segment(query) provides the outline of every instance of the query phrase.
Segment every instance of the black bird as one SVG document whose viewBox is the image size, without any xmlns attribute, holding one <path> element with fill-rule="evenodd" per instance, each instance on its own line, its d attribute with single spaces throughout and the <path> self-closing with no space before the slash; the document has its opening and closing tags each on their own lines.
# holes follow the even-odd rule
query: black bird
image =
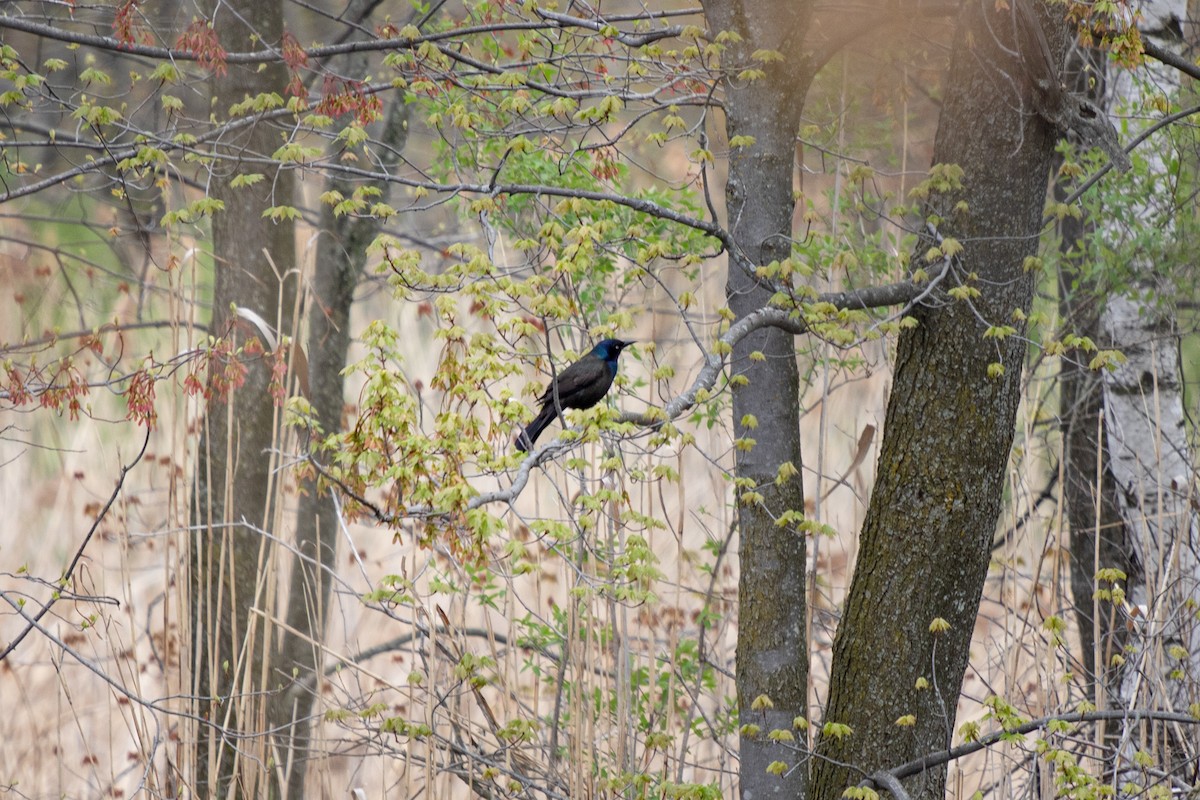
<svg viewBox="0 0 1200 800">
<path fill-rule="evenodd" d="M 539 398 L 542 407 L 538 415 L 517 438 L 516 446 L 518 451 L 527 452 L 543 431 L 559 414 L 561 409 L 587 409 L 597 404 L 608 393 L 617 372 L 618 358 L 622 350 L 635 342 L 609 338 L 600 342 L 588 353 L 559 373 Z"/>
</svg>

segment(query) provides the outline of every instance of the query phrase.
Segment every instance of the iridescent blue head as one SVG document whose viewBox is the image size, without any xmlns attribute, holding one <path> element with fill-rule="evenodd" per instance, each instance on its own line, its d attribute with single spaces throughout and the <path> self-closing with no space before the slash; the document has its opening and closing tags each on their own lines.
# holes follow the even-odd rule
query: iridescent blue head
<svg viewBox="0 0 1200 800">
<path fill-rule="evenodd" d="M 623 350 L 636 342 L 632 341 L 625 341 L 613 338 L 608 338 L 600 342 L 593 348 L 592 353 L 615 366 L 617 359 Z"/>
</svg>

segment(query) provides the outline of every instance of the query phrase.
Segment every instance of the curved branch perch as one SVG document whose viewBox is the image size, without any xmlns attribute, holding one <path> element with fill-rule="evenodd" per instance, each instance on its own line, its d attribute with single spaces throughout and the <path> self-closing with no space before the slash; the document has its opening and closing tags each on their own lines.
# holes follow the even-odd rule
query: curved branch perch
<svg viewBox="0 0 1200 800">
<path fill-rule="evenodd" d="M 903 281 L 888 285 L 819 295 L 815 302 L 829 303 L 840 309 L 858 310 L 909 303 L 921 299 L 949 268 L 948 259 L 928 282 Z M 661 408 L 649 413 L 620 415 L 620 421 L 648 427 L 656 427 L 678 418 L 696 405 L 700 393 L 714 388 L 727 360 L 709 350 L 703 353 L 703 366 L 689 387 Z M 555 439 L 532 451 L 518 466 L 511 485 L 505 488 L 476 495 L 467 502 L 466 509 L 471 510 L 495 503 L 513 503 L 526 487 L 533 469 L 572 447 L 574 442 Z M 751 333 L 762 328 L 772 327 L 797 335 L 808 332 L 808 324 L 791 310 L 776 308 L 764 308 L 742 318 L 716 340 L 727 350 Z M 309 460 L 317 471 L 349 497 L 370 511 L 377 520 L 386 524 L 395 524 L 404 519 L 425 518 L 443 515 L 447 512 L 425 505 L 409 506 L 396 513 L 388 513 L 327 472 L 321 464 L 309 455 Z"/>
<path fill-rule="evenodd" d="M 1041 729 L 1053 722 L 1076 723 L 1122 720 L 1130 721 L 1155 720 L 1191 725 L 1200 725 L 1200 718 L 1184 713 L 1143 710 L 1116 710 L 1110 711 L 1076 712 L 1042 717 L 1005 730 L 997 731 L 970 742 L 945 750 L 935 752 L 885 771 L 877 772 L 861 782 L 858 786 L 883 788 L 894 793 L 892 781 L 914 776 L 929 769 L 958 759 L 1001 742 L 1006 736 L 1027 734 Z"/>
</svg>

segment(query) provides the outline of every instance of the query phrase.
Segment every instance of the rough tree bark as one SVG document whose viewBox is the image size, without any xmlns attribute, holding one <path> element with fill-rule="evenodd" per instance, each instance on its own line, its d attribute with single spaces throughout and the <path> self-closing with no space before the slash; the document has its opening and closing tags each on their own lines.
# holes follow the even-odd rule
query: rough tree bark
<svg viewBox="0 0 1200 800">
<path fill-rule="evenodd" d="M 1059 380 L 1061 391 L 1061 428 L 1064 444 L 1064 501 L 1069 521 L 1070 580 L 1080 639 L 1080 657 L 1086 671 L 1089 698 L 1104 705 L 1119 685 L 1109 670 L 1098 670 L 1097 665 L 1110 661 L 1112 654 L 1123 652 L 1130 630 L 1123 624 L 1113 625 L 1109 605 L 1099 609 L 1094 601 L 1098 567 L 1114 568 L 1129 576 L 1136 576 L 1137 567 L 1125 542 L 1112 472 L 1098 463 L 1102 404 L 1101 376 L 1088 368 L 1084 360 L 1065 358 Z M 1070 331 L 1100 343 L 1100 301 L 1090 284 L 1082 282 L 1083 271 L 1071 265 L 1069 256 L 1060 273 L 1060 311 Z M 1066 219 L 1060 228 L 1064 243 L 1077 240 L 1082 233 L 1078 222 Z"/>
<path fill-rule="evenodd" d="M 270 390 L 273 361 L 271 352 L 234 356 L 246 366 L 245 384 L 225 394 L 215 393 L 208 405 L 200 447 L 195 514 L 197 523 L 191 554 L 190 577 L 193 602 L 193 670 L 200 715 L 212 724 L 199 729 L 196 796 L 256 796 L 270 791 L 259 782 L 277 756 L 264 738 L 253 735 L 262 729 L 266 692 L 281 683 L 264 673 L 272 642 L 264 634 L 265 620 L 252 612 L 258 606 L 271 607 L 263 577 L 266 547 L 260 531 L 272 529 L 277 510 L 273 506 L 271 449 L 275 440 L 275 403 Z M 268 351 L 270 346 L 258 329 L 231 314 L 231 305 L 250 310 L 273 326 L 282 311 L 281 337 L 289 335 L 297 278 L 281 278 L 295 263 L 294 227 L 289 223 L 276 223 L 262 218 L 265 207 L 292 204 L 293 178 L 287 170 L 272 171 L 256 185 L 234 188 L 230 181 L 242 172 L 265 172 L 260 164 L 243 168 L 240 156 L 267 157 L 280 145 L 279 131 L 260 123 L 218 146 L 224 158 L 213 161 L 209 184 L 211 196 L 225 205 L 212 219 L 212 241 L 215 270 L 212 329 L 217 335 L 228 333 L 239 347 L 257 338 Z M 236 0 L 215 11 L 214 29 L 226 49 L 246 49 L 253 40 L 279 42 L 283 28 L 280 3 Z M 233 102 L 263 91 L 281 91 L 288 79 L 281 63 L 263 67 L 230 65 L 227 74 L 212 77 L 212 90 L 220 114 Z"/>
<path fill-rule="evenodd" d="M 1187 681 L 1169 677 L 1178 668 L 1194 682 L 1200 677 L 1200 638 L 1195 610 L 1196 597 L 1200 597 L 1200 558 L 1195 507 L 1194 457 L 1188 435 L 1180 367 L 1179 334 L 1173 309 L 1160 299 L 1174 294 L 1156 273 L 1154 262 L 1134 261 L 1135 283 L 1130 291 L 1109 297 L 1099 318 L 1103 336 L 1129 360 L 1104 376 L 1105 441 L 1109 466 L 1117 488 L 1116 499 L 1138 581 L 1130 580 L 1127 592 L 1130 602 L 1145 613 L 1137 629 L 1137 648 L 1123 670 L 1119 696 L 1123 707 L 1150 706 L 1184 710 L 1194 697 Z M 1141 4 L 1139 26 L 1143 37 L 1174 53 L 1182 52 L 1181 24 L 1188 17 L 1185 0 L 1161 0 Z M 1114 74 L 1112 100 L 1136 107 L 1151 105 L 1143 94 L 1146 83 L 1136 82 L 1130 71 L 1118 69 Z M 1143 79 L 1171 101 L 1179 97 L 1180 74 L 1172 68 L 1148 61 Z M 1151 174 L 1168 175 L 1168 148 L 1161 145 L 1145 152 Z M 1144 197 L 1145 207 L 1134 211 L 1137 219 L 1151 222 L 1160 197 Z M 1181 646 L 1186 656 L 1169 654 L 1172 646 Z M 1163 233 L 1169 238 L 1175 227 L 1169 220 Z"/>
<path fill-rule="evenodd" d="M 1086 412 L 1078 424 L 1074 414 L 1063 413 L 1068 433 L 1068 508 L 1072 525 L 1072 584 L 1081 619 L 1083 656 L 1094 677 L 1093 696 L 1106 707 L 1187 709 L 1200 669 L 1200 641 L 1194 605 L 1200 593 L 1200 559 L 1194 488 L 1194 458 L 1187 431 L 1175 310 L 1163 300 L 1174 295 L 1153 256 L 1140 250 L 1131 263 L 1110 268 L 1132 272 L 1128 287 L 1100 298 L 1101 288 L 1093 283 L 1075 287 L 1072 324 L 1104 346 L 1122 351 L 1128 361 L 1090 381 L 1075 366 L 1066 411 Z M 1180 92 L 1180 75 L 1175 69 L 1147 61 L 1137 76 L 1117 66 L 1110 68 L 1109 104 L 1134 109 L 1154 106 L 1146 89 L 1174 101 Z M 1142 38 L 1169 52 L 1182 52 L 1181 24 L 1187 16 L 1187 0 L 1165 0 L 1141 3 L 1138 23 Z M 1173 236 L 1173 221 L 1163 222 L 1162 199 L 1170 189 L 1133 197 L 1125 219 L 1093 220 L 1100 230 L 1124 224 L 1160 230 L 1166 242 Z M 1095 607 L 1093 592 L 1111 588 L 1109 582 L 1097 587 L 1096 572 L 1104 567 L 1121 569 L 1128 606 L 1119 609 L 1106 602 Z M 1168 175 L 1168 145 L 1157 143 L 1142 150 L 1150 175 Z M 1139 745 L 1139 737 L 1110 729 L 1109 737 L 1122 748 L 1119 756 L 1128 759 Z M 1133 766 L 1120 770 L 1122 783 L 1138 784 L 1145 773 Z M 1173 741 L 1174 756 L 1188 743 L 1168 732 L 1151 736 L 1151 741 Z"/>
<path fill-rule="evenodd" d="M 280 672 L 293 678 L 287 689 L 273 696 L 268 711 L 268 725 L 280 732 L 281 748 L 289 754 L 286 781 L 288 798 L 305 798 L 305 780 L 311 754 L 312 713 L 320 691 L 321 652 L 316 642 L 322 642 L 335 562 L 339 521 L 333 496 L 310 477 L 303 481 L 297 507 L 295 545 L 302 558 L 294 559 L 289 585 L 286 618 L 287 625 L 274 660 Z M 344 405 L 344 375 L 350 343 L 350 314 L 355 292 L 367 261 L 367 249 L 382 227 L 376 218 L 334 214 L 333 207 L 323 204 L 315 265 L 307 311 L 307 397 L 323 434 L 328 435 L 341 430 Z M 394 166 L 407 138 L 408 105 L 397 101 L 388 113 L 379 139 L 387 145 L 379 154 L 381 164 Z M 367 0 L 355 0 L 345 14 L 360 23 L 375 5 Z M 365 74 L 369 63 L 363 54 L 346 59 L 344 74 Z M 349 197 L 356 187 L 349 179 L 337 177 L 330 179 L 328 188 Z"/>
<path fill-rule="evenodd" d="M 830 695 L 824 722 L 848 724 L 852 734 L 821 736 L 813 766 L 811 797 L 833 800 L 866 775 L 948 746 L 954 729 L 955 712 L 990 554 L 1021 388 L 1025 344 L 1020 334 L 997 340 L 983 337 L 989 326 L 1020 325 L 1013 313 L 1029 311 L 1033 277 L 1022 268 L 1026 257 L 1035 255 L 1055 138 L 1054 129 L 1035 112 L 1036 87 L 1025 67 L 1032 46 L 1010 6 L 972 0 L 962 8 L 933 155 L 935 163 L 960 165 L 965 186 L 934 203 L 940 235 L 962 242 L 961 266 L 948 279 L 952 284 L 975 272 L 978 298 L 926 304 L 913 313 L 920 324 L 900 337 L 875 486 L 863 528 L 857 563 L 834 644 Z M 944 798 L 946 770 L 941 766 L 906 782 L 913 797 Z M 1051 48 L 1061 55 L 1063 24 L 1037 3 Z M 930 628 L 938 617 L 950 626 L 939 635 Z M 898 727 L 897 719 L 915 714 L 914 726 Z M 989 364 L 1002 365 L 1003 375 L 989 374 Z"/>
<path fill-rule="evenodd" d="M 795 749 L 767 740 L 771 730 L 792 731 L 795 717 L 806 717 L 808 656 L 804 630 L 806 544 L 800 531 L 776 526 L 775 521 L 784 511 L 804 509 L 799 428 L 798 372 L 793 335 L 780 330 L 766 328 L 741 341 L 732 353 L 734 430 L 739 442 L 735 469 L 739 495 L 755 491 L 762 499 L 739 503 L 740 571 L 736 684 L 741 723 L 758 725 L 762 733 L 740 739 L 740 781 L 742 798 L 799 797 L 806 791 L 806 765 Z M 754 275 L 754 267 L 790 256 L 793 207 L 793 172 L 800 113 L 813 71 L 802 47 L 812 11 L 812 3 L 772 0 L 745 10 L 740 0 L 709 0 L 704 6 L 711 29 L 735 31 L 741 38 L 722 55 L 723 64 L 752 64 L 751 54 L 762 49 L 783 53 L 784 62 L 765 64 L 766 77 L 754 82 L 728 80 L 726 87 L 726 129 L 729 136 L 753 136 L 754 144 L 733 149 L 726 188 L 726 212 L 736 251 L 730 253 L 726 289 L 729 306 L 739 319 L 765 306 L 774 292 Z M 790 478 L 777 484 L 780 467 L 789 464 L 796 469 Z M 767 773 L 767 767 L 778 760 L 788 766 L 781 776 Z M 755 699 L 768 697 L 771 707 L 752 710 Z"/>
</svg>

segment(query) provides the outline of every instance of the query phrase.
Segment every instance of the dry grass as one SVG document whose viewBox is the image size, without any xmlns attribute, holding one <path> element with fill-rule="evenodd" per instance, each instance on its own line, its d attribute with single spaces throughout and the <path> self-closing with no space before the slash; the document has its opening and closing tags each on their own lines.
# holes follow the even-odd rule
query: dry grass
<svg viewBox="0 0 1200 800">
<path fill-rule="evenodd" d="M 719 467 L 701 455 L 728 447 L 723 432 L 700 430 L 700 447 L 675 454 L 624 448 L 627 469 L 668 464 L 680 473 L 679 483 L 630 483 L 622 473 L 573 473 L 552 465 L 505 518 L 509 540 L 524 543 L 525 559 L 507 557 L 499 540 L 490 553 L 488 605 L 477 591 L 445 591 L 445 585 L 470 586 L 479 576 L 443 548 L 425 549 L 370 525 L 352 524 L 340 532 L 338 569 L 323 654 L 331 670 L 320 685 L 314 759 L 308 763 L 313 796 L 342 797 L 359 788 L 369 797 L 466 796 L 481 771 L 466 752 L 489 754 L 498 786 L 510 776 L 539 777 L 571 798 L 604 795 L 604 776 L 641 772 L 667 780 L 717 784 L 727 796 L 736 786 L 735 735 L 705 735 L 730 709 L 736 628 L 737 539 L 731 539 L 728 488 Z M 161 422 L 143 459 L 86 550 L 72 591 L 4 664 L 0 684 L 8 713 L 0 719 L 0 785 L 20 797 L 174 795 L 187 774 L 187 742 L 196 734 L 188 701 L 187 629 L 181 571 L 195 412 L 176 398 L 164 398 Z M 29 440 L 57 442 L 50 452 L 7 452 L 0 475 L 12 522 L 3 537 L 4 590 L 26 594 L 33 608 L 49 598 L 49 588 L 33 579 L 54 580 L 87 530 L 141 436 L 131 425 L 85 420 L 73 424 L 38 415 L 25 418 Z M 881 426 L 887 375 L 879 359 L 870 377 L 810 392 L 803 427 L 811 468 L 806 475 L 807 496 L 821 499 L 819 514 L 843 535 L 813 544 L 818 592 L 813 606 L 813 719 L 819 719 L 832 632 L 872 479 L 875 448 L 847 475 L 865 425 Z M 980 621 L 963 717 L 979 715 L 977 701 L 992 692 L 1029 698 L 1032 711 L 1062 707 L 1061 666 L 1038 632 L 1042 615 L 1067 603 L 1054 515 L 1024 527 L 1000 552 Z M 553 542 L 533 536 L 525 521 L 537 518 L 577 519 L 573 496 L 601 482 L 615 482 L 628 492 L 630 506 L 664 521 L 666 528 L 645 533 L 662 573 L 652 602 L 620 602 L 607 591 L 614 559 L 637 533 L 608 522 L 575 539 Z M 963 793 L 998 780 L 1011 769 L 1011 758 L 995 751 L 955 768 Z M 412 580 L 412 603 L 365 603 L 361 598 L 389 574 Z M 406 366 L 413 378 L 433 368 L 416 319 L 398 322 L 416 345 Z M 706 687 L 691 674 L 679 645 L 692 643 L 715 668 Z M 660 335 L 660 353 L 674 360 L 682 376 L 694 369 L 687 346 Z M 413 737 L 379 731 L 385 717 L 429 725 L 429 736 Z M 531 624 L 566 633 L 566 644 L 529 645 Z M 485 681 L 477 691 L 462 681 L 464 656 L 474 658 Z M 634 721 L 644 714 L 667 737 L 651 748 Z M 279 598 L 263 594 L 263 620 L 280 626 Z M 7 641 L 25 624 L 8 612 L 0 622 L 0 638 Z M 286 527 L 267 571 L 278 570 L 286 551 Z M 516 720 L 529 724 L 528 742 L 502 729 Z M 719 618 L 703 633 L 697 622 L 707 605 Z M 585 460 L 596 465 L 601 454 L 593 445 Z M 704 546 L 721 543 L 720 561 Z"/>
<path fill-rule="evenodd" d="M 336 532 L 339 550 L 326 636 L 319 644 L 327 669 L 319 684 L 314 737 L 308 757 L 270 750 L 262 738 L 241 743 L 245 773 L 261 783 L 269 769 L 307 768 L 313 797 L 465 797 L 482 784 L 508 789 L 510 779 L 564 797 L 614 796 L 627 775 L 716 785 L 725 797 L 736 792 L 736 735 L 731 726 L 738 567 L 725 468 L 730 464 L 728 432 L 699 425 L 695 449 L 643 452 L 637 438 L 622 443 L 623 470 L 601 472 L 599 447 L 584 447 L 584 472 L 551 464 L 510 509 L 499 509 L 506 533 L 493 542 L 483 569 L 458 561 L 447 547 L 420 548 L 410 535 L 355 522 Z M 164 385 L 150 445 L 85 548 L 72 582 L 34 632 L 0 666 L 0 795 L 24 798 L 186 796 L 195 730 L 184 565 L 199 408 Z M 958 721 L 982 720 L 989 695 L 1005 696 L 1030 717 L 1073 708 L 1083 695 L 1068 647 L 1053 644 L 1042 623 L 1053 614 L 1071 623 L 1063 517 L 1055 501 L 1029 507 L 1049 478 L 1045 465 L 1059 444 L 1036 433 L 1036 413 L 1021 416 L 1005 519 L 1027 521 L 1004 537 L 985 591 Z M 8 521 L 0 535 L 0 591 L 26 599 L 25 612 L 41 607 L 142 443 L 142 430 L 124 421 L 119 398 L 98 396 L 88 416 L 74 423 L 43 412 L 0 416 L 0 485 Z M 811 719 L 820 721 L 833 631 L 855 557 L 857 536 L 872 486 L 878 434 L 866 444 L 865 428 L 881 429 L 889 377 L 885 351 L 864 347 L 865 367 L 854 373 L 817 371 L 804 401 L 805 486 L 811 513 L 840 533 L 813 543 Z M 1036 771 L 1026 749 L 1004 744 L 953 764 L 951 796 L 1015 797 Z M 265 539 L 256 636 L 279 636 L 286 596 L 290 530 L 286 513 Z M 358 306 L 355 330 L 373 318 L 389 318 L 412 345 L 402 369 L 428 386 L 437 347 L 416 311 L 378 298 Z M 653 531 L 617 526 L 612 508 L 595 515 L 595 527 L 581 527 L 578 497 L 600 485 L 620 487 L 632 509 L 665 523 Z M 648 312 L 640 340 L 657 342 L 657 359 L 675 365 L 681 387 L 698 368 L 693 350 L 669 317 Z M 614 580 L 636 537 L 644 537 L 658 562 L 652 600 L 614 597 Z M 399 602 L 364 601 L 389 575 L 403 578 L 409 597 Z M 537 518 L 566 521 L 573 535 L 555 540 L 535 534 L 528 524 Z M 7 605 L 0 612 L 0 645 L 15 637 L 27 622 Z M 629 480 L 633 470 L 676 469 L 679 482 Z M 183 330 L 163 333 L 155 346 L 182 348 Z M 633 393 L 617 401 L 630 410 L 659 399 Z M 285 465 L 278 483 L 287 503 L 292 480 Z M 716 282 L 709 282 L 708 309 L 722 302 Z M 395 720 L 428 727 L 420 736 L 403 731 Z M 647 368 L 627 358 L 622 369 L 643 377 Z M 1043 377 L 1034 378 L 1030 397 L 1046 392 Z M 650 294 L 637 300 L 647 310 L 661 300 Z M 818 344 L 809 361 L 833 354 Z M 283 439 L 280 453 L 296 452 L 296 443 Z"/>
</svg>

